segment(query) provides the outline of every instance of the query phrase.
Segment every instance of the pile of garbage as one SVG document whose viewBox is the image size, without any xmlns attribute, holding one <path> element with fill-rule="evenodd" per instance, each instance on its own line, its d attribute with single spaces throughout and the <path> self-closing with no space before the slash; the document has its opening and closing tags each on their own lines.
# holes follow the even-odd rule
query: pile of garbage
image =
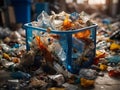
<svg viewBox="0 0 120 90">
<path fill-rule="evenodd" d="M 94 86 L 95 82 L 95 79 L 99 76 L 104 76 L 103 72 L 107 72 L 110 77 L 119 78 L 120 76 L 120 23 L 119 21 L 115 21 L 111 18 L 106 18 L 105 16 L 105 19 L 97 15 L 91 15 L 91 16 L 83 12 L 79 13 L 81 14 L 76 13 L 68 14 L 64 12 L 62 12 L 58 14 L 52 13 L 54 14 L 50 16 L 43 12 L 38 16 L 37 21 L 31 22 L 33 26 L 41 28 L 45 28 L 47 29 L 47 33 L 36 31 L 33 32 L 33 40 L 34 41 L 30 42 L 31 47 L 30 51 L 26 51 L 25 34 L 24 30 L 20 29 L 16 31 L 12 31 L 7 28 L 3 29 L 4 28 L 0 28 L 0 39 L 1 37 L 0 46 L 0 69 L 3 70 L 10 72 L 10 77 L 12 77 L 12 79 L 0 84 L 0 88 L 5 89 L 14 89 L 12 90 L 21 89 L 30 89 L 51 90 L 76 90 L 83 87 L 87 88 L 88 87 Z M 51 30 L 65 31 L 74 30 L 88 26 L 92 25 L 93 23 L 97 23 L 98 25 L 97 35 L 96 50 L 96 56 L 93 61 L 94 61 L 93 64 L 88 67 L 80 68 L 77 74 L 74 74 L 68 71 L 65 67 L 66 54 L 62 47 L 59 43 L 59 39 L 60 39 L 59 35 L 51 34 L 49 34 Z M 90 30 L 86 30 L 86 31 L 75 34 L 73 36 L 76 42 L 74 48 L 75 48 L 72 53 L 73 53 L 73 58 L 76 58 L 76 62 L 75 64 L 76 66 L 80 66 L 89 59 L 85 56 L 90 56 L 94 54 L 93 50 L 95 47 L 94 43 L 90 38 L 90 34 L 91 34 Z"/>
<path fill-rule="evenodd" d="M 56 13 L 52 11 L 52 13 L 51 11 L 52 15 L 48 15 L 46 12 L 42 11 L 42 13 L 37 17 L 37 21 L 32 22 L 33 24 L 33 26 L 43 28 L 48 28 L 52 30 L 65 31 L 70 30 L 74 30 L 89 26 L 93 24 L 90 20 L 90 18 L 85 12 L 81 12 L 80 14 L 76 12 L 69 14 L 63 11 L 58 14 L 54 14 Z"/>
</svg>

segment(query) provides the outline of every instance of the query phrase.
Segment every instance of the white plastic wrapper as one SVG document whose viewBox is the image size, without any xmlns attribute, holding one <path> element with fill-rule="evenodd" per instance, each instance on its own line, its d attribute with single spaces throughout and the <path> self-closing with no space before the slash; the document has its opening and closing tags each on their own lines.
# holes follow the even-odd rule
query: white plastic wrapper
<svg viewBox="0 0 120 90">
<path fill-rule="evenodd" d="M 57 74 L 59 75 L 51 75 L 47 76 L 51 79 L 52 79 L 56 81 L 58 85 L 62 85 L 65 81 L 65 80 L 62 74 Z"/>
<path fill-rule="evenodd" d="M 89 19 L 90 21 L 90 16 L 86 13 L 83 11 L 80 13 L 80 17 L 83 21 L 85 24 Z"/>
</svg>

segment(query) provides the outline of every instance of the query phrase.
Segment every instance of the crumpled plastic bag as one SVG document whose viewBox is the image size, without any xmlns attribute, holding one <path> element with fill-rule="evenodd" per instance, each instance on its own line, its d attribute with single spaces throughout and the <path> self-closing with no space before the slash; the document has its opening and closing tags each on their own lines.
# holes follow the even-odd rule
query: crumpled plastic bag
<svg viewBox="0 0 120 90">
<path fill-rule="evenodd" d="M 82 78 L 84 78 L 92 80 L 97 78 L 97 74 L 96 70 L 88 69 L 81 69 L 79 73 L 79 77 Z"/>
<path fill-rule="evenodd" d="M 54 30 L 55 30 L 55 28 L 53 22 L 53 20 L 52 22 L 48 14 L 44 11 L 42 11 L 42 13 L 37 17 L 37 21 L 38 21 L 40 27 L 44 28 L 48 28 L 48 27 Z"/>
</svg>

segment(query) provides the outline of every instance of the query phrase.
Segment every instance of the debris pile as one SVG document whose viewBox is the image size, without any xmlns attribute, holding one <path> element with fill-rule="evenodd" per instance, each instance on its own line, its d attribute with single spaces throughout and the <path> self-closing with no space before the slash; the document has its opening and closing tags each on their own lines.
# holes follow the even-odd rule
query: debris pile
<svg viewBox="0 0 120 90">
<path fill-rule="evenodd" d="M 95 85 L 95 79 L 100 76 L 102 77 L 104 76 L 104 72 L 108 72 L 109 77 L 119 78 L 120 76 L 120 29 L 120 23 L 119 21 L 115 21 L 111 18 L 101 18 L 100 16 L 94 15 L 94 17 L 83 12 L 79 14 L 75 12 L 71 14 L 66 14 L 68 13 L 62 12 L 56 15 L 53 11 L 51 16 L 44 12 L 43 12 L 38 16 L 37 21 L 31 22 L 34 27 L 44 28 L 48 30 L 45 32 L 47 33 L 39 31 L 34 31 L 33 34 L 33 39 L 31 43 L 30 41 L 30 51 L 26 51 L 25 35 L 24 30 L 21 30 L 22 34 L 18 31 L 12 31 L 7 28 L 6 29 L 2 28 L 0 28 L 0 39 L 1 37 L 0 46 L 0 69 L 3 70 L 10 72 L 10 76 L 12 79 L 4 82 L 0 84 L 0 88 L 3 89 L 14 89 L 12 90 L 21 89 L 27 89 L 50 90 L 76 90 L 83 87 L 87 88 Z M 58 35 L 54 34 L 50 34 L 51 29 L 52 30 L 61 31 L 71 31 L 92 25 L 93 23 L 97 23 L 98 25 L 96 45 L 95 46 L 93 41 L 90 37 L 91 33 L 90 29 L 85 31 L 74 34 L 72 39 L 74 44 L 73 43 L 72 54 L 72 59 L 74 59 L 74 66 L 79 71 L 75 74 L 74 74 L 68 71 L 65 66 L 67 64 L 65 63 L 66 57 L 66 52 L 64 48 L 59 41 L 60 41 L 60 39 L 64 40 L 64 35 L 62 38 Z M 96 46 L 96 56 L 93 61 L 93 64 L 88 67 L 84 67 L 80 68 L 81 65 L 90 60 L 90 56 L 94 56 L 94 51 L 95 47 Z"/>
</svg>

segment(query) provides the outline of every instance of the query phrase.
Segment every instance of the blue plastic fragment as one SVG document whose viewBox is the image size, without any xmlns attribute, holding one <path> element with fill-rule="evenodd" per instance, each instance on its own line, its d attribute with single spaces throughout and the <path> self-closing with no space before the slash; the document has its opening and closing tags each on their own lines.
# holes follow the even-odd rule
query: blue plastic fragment
<svg viewBox="0 0 120 90">
<path fill-rule="evenodd" d="M 105 58 L 109 61 L 107 62 L 110 62 L 119 63 L 120 61 L 120 56 L 118 55 L 114 55 L 116 56 L 110 56 Z"/>
<path fill-rule="evenodd" d="M 11 77 L 17 79 L 28 79 L 32 76 L 30 74 L 20 71 L 15 72 L 11 73 Z"/>
<path fill-rule="evenodd" d="M 102 22 L 104 24 L 110 24 L 112 22 L 108 19 L 103 19 Z"/>
<path fill-rule="evenodd" d="M 19 48 L 20 46 L 20 44 L 15 43 L 13 46 L 13 48 Z"/>
<path fill-rule="evenodd" d="M 79 17 L 79 13 L 75 12 L 74 12 L 70 14 L 70 19 L 73 20 L 73 21 L 78 19 Z"/>
</svg>

